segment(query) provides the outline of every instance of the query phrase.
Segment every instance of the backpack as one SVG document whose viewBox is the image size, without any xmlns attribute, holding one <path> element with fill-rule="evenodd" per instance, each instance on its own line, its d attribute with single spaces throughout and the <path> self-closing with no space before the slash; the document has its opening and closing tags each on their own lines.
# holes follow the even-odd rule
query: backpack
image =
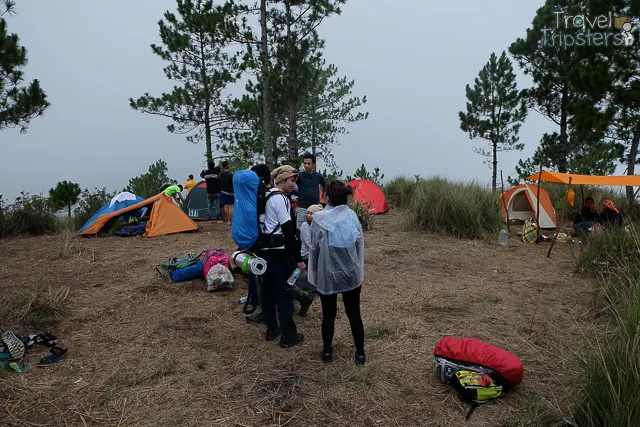
<svg viewBox="0 0 640 427">
<path fill-rule="evenodd" d="M 163 276 L 168 277 L 173 281 L 178 281 L 191 280 L 200 276 L 202 276 L 203 263 L 199 260 L 203 252 L 198 254 L 191 252 L 175 257 L 171 258 L 165 263 L 156 265 L 156 271 Z"/>
<path fill-rule="evenodd" d="M 203 276 L 206 278 L 210 269 L 217 264 L 221 264 L 228 269 L 230 269 L 230 256 L 220 249 L 213 249 L 204 251 L 203 256 L 204 261 L 203 272 Z"/>
<path fill-rule="evenodd" d="M 267 200 L 276 195 L 285 195 L 279 191 L 271 191 L 267 193 L 266 187 L 255 172 L 250 170 L 244 170 L 234 173 L 232 181 L 235 195 L 234 210 L 234 216 L 232 224 L 232 237 L 240 250 L 269 248 L 285 245 L 283 236 L 274 234 L 281 226 L 276 227 L 271 233 L 263 233 L 261 227 L 260 216 L 265 213 Z"/>
<path fill-rule="evenodd" d="M 479 405 L 501 396 L 503 392 L 503 385 L 507 383 L 498 372 L 489 368 L 483 366 L 436 356 L 436 373 L 441 383 L 447 383 L 452 384 L 464 400 L 473 404 L 466 416 L 467 422 L 475 410 Z"/>
</svg>

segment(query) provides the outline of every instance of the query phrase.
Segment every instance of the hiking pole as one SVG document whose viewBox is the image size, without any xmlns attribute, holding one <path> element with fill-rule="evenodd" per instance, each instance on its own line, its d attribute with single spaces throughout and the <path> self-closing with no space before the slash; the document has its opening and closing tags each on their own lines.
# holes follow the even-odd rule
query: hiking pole
<svg viewBox="0 0 640 427">
<path fill-rule="evenodd" d="M 501 169 L 500 173 L 502 194 L 501 195 L 501 196 L 503 204 L 504 210 L 505 208 L 505 213 L 507 224 L 507 229 L 510 234 L 510 223 L 508 211 L 506 204 L 504 190 L 503 174 Z"/>
<path fill-rule="evenodd" d="M 540 237 L 540 233 L 541 231 L 539 218 L 540 216 L 540 190 L 541 186 L 542 168 L 543 167 L 542 162 L 540 165 L 537 186 L 538 186 L 537 190 L 536 203 L 537 204 L 536 211 L 536 239 L 535 243 L 539 245 Z"/>
<path fill-rule="evenodd" d="M 566 202 L 572 179 L 572 177 L 570 177 L 567 185 L 567 189 L 564 200 L 563 201 L 563 206 L 562 208 L 560 221 L 558 223 L 556 232 L 554 238 L 551 243 L 551 245 L 547 254 L 547 258 L 549 258 L 552 250 L 557 239 L 559 231 L 560 231 L 564 217 Z"/>
</svg>

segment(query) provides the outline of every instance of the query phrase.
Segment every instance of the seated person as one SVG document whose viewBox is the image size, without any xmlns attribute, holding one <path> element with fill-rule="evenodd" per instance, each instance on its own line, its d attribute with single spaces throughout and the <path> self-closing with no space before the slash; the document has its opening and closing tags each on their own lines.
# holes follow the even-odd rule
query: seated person
<svg viewBox="0 0 640 427">
<path fill-rule="evenodd" d="M 623 216 L 621 212 L 616 208 L 614 202 L 611 200 L 603 200 L 603 208 L 601 213 L 599 217 L 599 222 L 603 224 L 605 228 L 612 227 L 623 227 Z"/>
<path fill-rule="evenodd" d="M 576 231 L 586 231 L 593 227 L 595 223 L 599 221 L 599 215 L 595 207 L 595 200 L 591 197 L 587 197 L 589 198 L 585 199 L 584 206 L 579 215 L 575 219 L 573 223 L 573 229 Z"/>
<path fill-rule="evenodd" d="M 148 207 L 142 207 L 138 212 L 138 219 L 141 221 L 148 221 L 150 218 L 150 211 Z"/>
</svg>

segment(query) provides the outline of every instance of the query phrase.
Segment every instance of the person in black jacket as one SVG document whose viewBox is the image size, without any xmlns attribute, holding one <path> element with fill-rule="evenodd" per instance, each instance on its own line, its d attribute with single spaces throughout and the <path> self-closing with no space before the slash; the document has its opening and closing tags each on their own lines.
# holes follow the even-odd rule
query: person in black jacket
<svg viewBox="0 0 640 427">
<path fill-rule="evenodd" d="M 205 179 L 206 183 L 208 199 L 208 220 L 219 219 L 220 215 L 220 194 L 221 190 L 218 176 L 220 173 L 220 168 L 216 166 L 213 160 L 209 160 L 207 163 L 208 168 L 199 173 L 201 178 Z"/>
<path fill-rule="evenodd" d="M 604 228 L 621 227 L 624 225 L 623 216 L 621 212 L 616 208 L 614 202 L 611 200 L 604 200 L 602 204 L 603 204 L 603 208 L 599 218 L 600 222 L 606 227 Z"/>
<path fill-rule="evenodd" d="M 573 228 L 576 231 L 586 231 L 592 228 L 595 223 L 599 221 L 599 214 L 595 207 L 595 200 L 591 197 L 585 198 L 584 206 L 581 211 L 579 215 L 574 219 Z"/>
</svg>

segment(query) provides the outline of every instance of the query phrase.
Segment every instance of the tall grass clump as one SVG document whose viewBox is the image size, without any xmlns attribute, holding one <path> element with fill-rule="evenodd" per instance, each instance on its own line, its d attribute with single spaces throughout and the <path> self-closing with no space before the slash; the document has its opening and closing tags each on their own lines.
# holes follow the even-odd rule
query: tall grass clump
<svg viewBox="0 0 640 427">
<path fill-rule="evenodd" d="M 22 192 L 13 204 L 0 206 L 0 237 L 4 237 L 15 236 L 24 234 L 37 235 L 56 232 L 58 227 L 58 223 L 55 212 L 48 199 L 40 195 L 33 195 Z"/>
<path fill-rule="evenodd" d="M 396 208 L 405 208 L 409 207 L 416 187 L 418 182 L 416 179 L 411 180 L 405 177 L 399 177 L 394 179 L 382 187 L 389 204 Z"/>
<path fill-rule="evenodd" d="M 484 238 L 489 233 L 495 233 L 504 221 L 498 209 L 497 195 L 493 193 L 486 187 L 474 182 L 451 182 L 442 178 L 432 178 L 416 183 L 409 206 L 410 220 L 412 224 L 426 231 L 443 234 L 450 234 L 460 238 Z"/>
<path fill-rule="evenodd" d="M 594 331 L 589 338 L 589 349 L 583 382 L 582 398 L 575 409 L 572 424 L 576 426 L 640 426 L 640 332 L 640 268 L 638 252 L 640 248 L 636 234 L 632 231 L 614 230 L 591 236 L 580 261 L 583 270 L 598 274 L 599 278 L 595 293 L 596 309 L 604 314 L 608 328 L 603 337 Z M 602 266 L 601 262 L 607 262 L 606 268 Z"/>
</svg>

